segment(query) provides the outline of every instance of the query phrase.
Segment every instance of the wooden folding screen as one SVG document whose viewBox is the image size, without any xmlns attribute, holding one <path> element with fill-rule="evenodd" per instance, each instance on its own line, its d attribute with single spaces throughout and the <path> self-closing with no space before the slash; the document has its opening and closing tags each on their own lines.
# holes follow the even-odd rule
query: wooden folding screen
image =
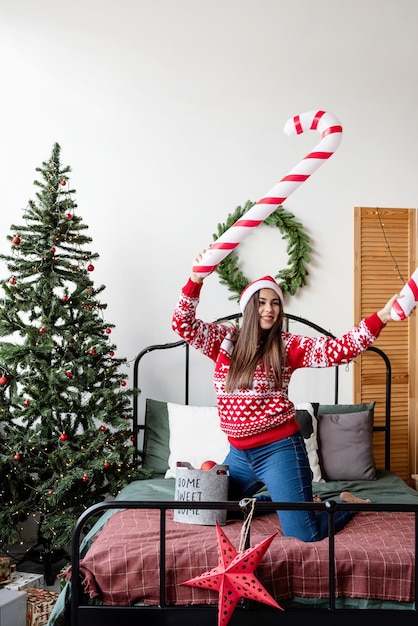
<svg viewBox="0 0 418 626">
<path fill-rule="evenodd" d="M 416 238 L 416 209 L 355 207 L 354 222 L 355 271 L 354 280 L 354 318 L 359 319 L 377 310 L 395 293 L 400 291 L 418 264 Z M 417 309 L 407 321 L 389 323 L 375 344 L 388 354 L 392 367 L 392 398 L 391 405 L 392 425 L 391 448 L 391 468 L 411 484 L 410 475 L 417 472 L 417 363 Z M 384 402 L 384 378 L 378 356 L 364 359 L 354 364 L 354 402 L 377 400 L 374 423 L 381 424 L 383 420 Z M 383 438 L 380 433 L 375 433 L 374 439 L 375 455 L 378 466 L 383 467 Z"/>
</svg>

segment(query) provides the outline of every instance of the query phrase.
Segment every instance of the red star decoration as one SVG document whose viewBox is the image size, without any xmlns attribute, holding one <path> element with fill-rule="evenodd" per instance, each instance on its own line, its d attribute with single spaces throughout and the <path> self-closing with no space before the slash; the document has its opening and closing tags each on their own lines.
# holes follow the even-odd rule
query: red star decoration
<svg viewBox="0 0 418 626">
<path fill-rule="evenodd" d="M 219 592 L 218 621 L 218 626 L 226 626 L 240 598 L 245 598 L 258 601 L 283 610 L 255 577 L 254 571 L 277 533 L 275 533 L 260 543 L 241 552 L 237 551 L 223 532 L 217 522 L 216 524 L 218 543 L 218 566 L 213 569 L 183 583 L 185 585 L 214 590 Z"/>
</svg>

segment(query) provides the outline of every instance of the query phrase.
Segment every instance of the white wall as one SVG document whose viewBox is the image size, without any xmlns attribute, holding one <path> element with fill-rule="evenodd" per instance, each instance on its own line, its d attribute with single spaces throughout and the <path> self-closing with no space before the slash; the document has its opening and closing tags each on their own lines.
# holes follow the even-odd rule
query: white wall
<svg viewBox="0 0 418 626">
<path fill-rule="evenodd" d="M 285 203 L 302 223 L 313 245 L 309 284 L 286 303 L 288 311 L 311 318 L 339 335 L 357 321 L 353 319 L 353 206 L 416 207 L 418 195 L 416 148 L 418 141 L 417 0 L 209 0 L 74 0 L 70 3 L 59 0 L 0 0 L 0 57 L 1 61 L 0 142 L 0 252 L 9 251 L 6 239 L 12 223 L 21 223 L 27 200 L 34 197 L 35 168 L 48 159 L 54 142 L 61 143 L 63 163 L 70 165 L 79 208 L 93 241 L 92 249 L 100 254 L 93 279 L 106 285 L 102 300 L 108 303 L 107 318 L 117 326 L 112 337 L 118 347 L 118 354 L 131 360 L 146 344 L 174 340 L 170 316 L 196 252 L 209 245 L 218 225 L 241 203 L 258 200 L 316 144 L 320 137 L 313 133 L 289 138 L 281 132 L 287 119 L 300 112 L 321 108 L 333 112 L 344 126 L 343 142 L 334 156 Z M 280 233 L 267 234 L 260 229 L 240 247 L 240 259 L 249 279 L 284 268 L 287 259 Z M 215 274 L 207 279 L 199 314 L 208 320 L 237 309 Z M 211 362 L 196 354 L 198 392 L 191 400 L 200 404 L 211 401 Z M 332 393 L 318 392 L 317 372 L 310 372 L 309 381 L 294 389 L 295 400 L 332 400 Z M 165 396 L 165 378 L 159 371 L 146 369 L 141 380 L 148 396 Z M 342 384 L 343 400 L 351 399 L 351 373 Z M 179 393 L 174 385 L 169 399 L 176 401 Z M 393 294 L 383 293 L 382 303 Z"/>
</svg>

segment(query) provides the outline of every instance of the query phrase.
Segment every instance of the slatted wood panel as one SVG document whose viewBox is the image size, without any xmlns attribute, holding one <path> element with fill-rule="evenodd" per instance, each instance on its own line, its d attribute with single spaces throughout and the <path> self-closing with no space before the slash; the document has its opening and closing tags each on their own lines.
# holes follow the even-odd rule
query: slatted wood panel
<svg viewBox="0 0 418 626">
<path fill-rule="evenodd" d="M 416 209 L 396 209 L 356 207 L 354 240 L 355 248 L 355 295 L 355 319 L 360 319 L 379 309 L 394 293 L 399 292 L 417 266 L 416 225 Z M 406 321 L 389 323 L 375 344 L 388 354 L 392 367 L 392 384 L 391 421 L 392 425 L 391 448 L 391 468 L 409 483 L 411 474 L 416 472 L 416 414 L 417 410 L 416 353 L 417 318 L 415 313 Z M 354 364 L 354 402 L 376 401 L 375 424 L 382 424 L 384 413 L 384 377 L 379 356 L 367 356 Z M 384 448 L 381 434 L 375 433 L 374 440 L 375 454 L 377 466 L 384 467 Z"/>
</svg>

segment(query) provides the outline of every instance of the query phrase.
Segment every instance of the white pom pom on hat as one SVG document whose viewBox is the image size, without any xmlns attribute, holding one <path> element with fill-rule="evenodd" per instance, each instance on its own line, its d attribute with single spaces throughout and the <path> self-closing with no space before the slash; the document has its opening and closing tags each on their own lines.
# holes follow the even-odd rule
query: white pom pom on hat
<svg viewBox="0 0 418 626">
<path fill-rule="evenodd" d="M 244 313 L 246 307 L 251 297 L 258 291 L 265 288 L 271 289 L 275 291 L 279 297 L 281 302 L 281 306 L 284 307 L 284 298 L 282 290 L 276 282 L 273 277 L 269 276 L 265 276 L 261 278 L 256 280 L 251 283 L 245 288 L 241 294 L 240 299 L 240 304 L 241 312 Z"/>
</svg>

